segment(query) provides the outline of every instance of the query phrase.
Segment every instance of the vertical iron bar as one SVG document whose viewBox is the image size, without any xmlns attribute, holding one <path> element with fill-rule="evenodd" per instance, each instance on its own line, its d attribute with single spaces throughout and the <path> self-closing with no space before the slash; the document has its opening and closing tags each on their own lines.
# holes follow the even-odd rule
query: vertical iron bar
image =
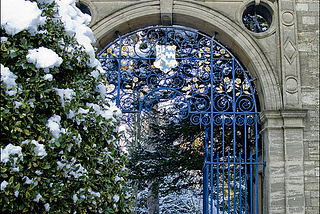
<svg viewBox="0 0 320 214">
<path fill-rule="evenodd" d="M 233 153 L 234 167 L 233 165 L 234 171 L 234 177 L 233 181 L 234 189 L 234 204 L 233 202 L 234 209 L 234 213 L 236 213 L 236 177 L 236 124 L 237 123 L 233 122 Z M 235 81 L 235 70 L 234 59 L 232 59 L 232 69 L 233 87 L 233 97 L 232 102 L 233 114 L 233 118 L 235 118 L 236 106 L 236 98 Z"/>
<path fill-rule="evenodd" d="M 220 160 L 219 156 L 219 152 L 217 152 L 217 194 L 216 192 L 217 198 L 216 196 L 217 200 L 216 199 L 217 204 L 216 208 L 217 210 L 217 214 L 219 213 L 219 192 L 220 190 L 219 185 L 220 181 L 219 174 L 220 163 L 219 158 Z M 211 214 L 213 214 L 213 210 L 212 209 Z"/>
<path fill-rule="evenodd" d="M 244 146 L 244 161 L 245 173 L 244 171 L 245 175 L 245 202 L 244 200 L 245 204 L 245 213 L 247 213 L 247 193 L 248 195 L 247 186 L 247 163 L 246 165 L 247 161 L 247 126 L 246 115 L 244 115 L 245 119 L 244 117 L 244 134 L 245 138 L 244 141 L 245 139 Z"/>
<path fill-rule="evenodd" d="M 224 199 L 224 173 L 225 167 L 224 162 L 225 156 L 224 151 L 225 153 L 225 123 L 223 123 L 222 126 L 223 131 L 222 136 L 222 159 L 223 163 L 222 168 L 222 177 L 223 175 L 222 180 L 222 196 L 223 202 L 222 200 L 223 204 L 222 202 L 223 210 L 223 214 L 225 211 L 225 207 L 224 209 L 225 204 Z"/>
<path fill-rule="evenodd" d="M 241 175 L 242 177 L 241 172 L 242 168 L 241 166 L 242 162 L 241 164 L 242 160 L 241 155 L 242 155 L 240 151 L 239 156 L 239 213 L 241 213 L 242 207 L 242 203 L 241 205 L 242 199 L 242 190 L 241 192 L 242 188 L 242 182 L 241 182 L 242 180 Z"/>
<path fill-rule="evenodd" d="M 228 213 L 230 213 L 230 164 L 231 166 L 230 161 L 230 154 L 228 150 Z"/>
<path fill-rule="evenodd" d="M 252 167 L 252 154 L 250 151 L 250 213 L 253 213 L 253 180 L 252 176 L 253 178 Z"/>
<path fill-rule="evenodd" d="M 214 104 L 213 100 L 214 100 L 213 94 L 214 90 L 213 91 L 214 86 L 213 81 L 213 43 L 213 37 L 210 42 L 210 81 L 211 87 L 210 101 L 211 99 L 210 106 L 210 137 L 211 145 L 210 154 L 210 158 L 211 164 L 213 161 L 213 126 L 214 128 L 213 119 L 213 114 L 214 110 L 213 106 Z M 211 213 L 213 213 L 213 194 L 214 190 L 213 179 L 213 164 L 210 165 L 211 180 L 210 185 L 211 183 Z"/>
<path fill-rule="evenodd" d="M 256 180 L 255 178 L 256 184 L 256 214 L 260 213 L 259 212 L 259 186 L 258 169 L 258 164 L 256 164 Z M 255 161 L 256 163 L 259 162 L 258 157 L 259 159 L 258 154 L 259 156 L 258 151 L 259 153 L 258 148 L 258 141 L 259 135 L 258 137 L 257 120 L 257 115 L 254 115 L 255 125 L 255 140 L 256 154 L 256 158 L 255 156 L 256 160 Z"/>
<path fill-rule="evenodd" d="M 208 169 L 209 169 L 207 164 L 208 156 L 208 152 L 209 134 L 209 127 L 206 127 L 205 130 L 205 134 L 204 151 L 204 175 L 203 182 L 203 212 L 204 214 L 208 214 L 208 194 Z"/>
</svg>

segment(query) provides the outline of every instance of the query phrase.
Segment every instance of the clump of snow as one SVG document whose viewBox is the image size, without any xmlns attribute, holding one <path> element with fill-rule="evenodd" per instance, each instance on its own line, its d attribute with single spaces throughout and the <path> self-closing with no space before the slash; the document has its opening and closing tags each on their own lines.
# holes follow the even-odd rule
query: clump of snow
<svg viewBox="0 0 320 214">
<path fill-rule="evenodd" d="M 110 102 L 109 105 L 111 106 L 104 108 L 97 104 L 89 103 L 85 104 L 90 108 L 93 108 L 95 111 L 97 115 L 101 115 L 103 117 L 108 120 L 109 119 L 115 119 L 115 121 L 119 120 L 121 118 L 122 114 L 121 110 L 115 105 L 115 103 Z"/>
<path fill-rule="evenodd" d="M 20 156 L 20 160 L 23 160 L 22 149 L 20 146 L 15 146 L 10 143 L 3 149 L 1 147 L 1 162 L 5 163 L 5 164 L 9 161 L 10 157 L 16 154 L 17 154 L 19 158 Z M 16 157 L 14 157 L 14 164 L 15 164 L 18 158 Z"/>
<path fill-rule="evenodd" d="M 119 201 L 120 197 L 118 195 L 114 195 L 113 198 L 114 202 L 118 203 L 117 202 Z"/>
<path fill-rule="evenodd" d="M 35 155 L 37 156 L 41 156 L 40 160 L 41 159 L 44 158 L 47 154 L 46 150 L 45 149 L 45 145 L 43 144 L 39 144 L 38 141 L 34 140 L 33 141 L 32 139 L 31 144 L 35 145 L 34 150 Z M 30 140 L 25 140 L 21 142 L 21 145 L 28 144 L 30 143 Z M 38 172 L 41 173 L 39 170 Z M 35 173 L 38 174 L 37 172 Z"/>
<path fill-rule="evenodd" d="M 91 16 L 87 14 L 83 14 L 76 6 L 74 0 L 64 1 L 60 0 L 56 0 L 56 2 L 59 7 L 58 14 L 64 24 L 67 35 L 71 36 L 75 36 L 75 38 L 80 45 L 84 47 L 85 52 L 89 55 L 90 59 L 89 65 L 92 67 L 96 67 L 98 71 L 102 70 L 100 62 L 95 57 L 95 51 L 92 45 L 95 41 L 92 30 L 88 26 L 91 20 Z M 93 77 L 97 77 L 98 73 L 94 70 L 91 74 Z"/>
<path fill-rule="evenodd" d="M 60 132 L 61 132 L 60 128 L 60 124 L 61 118 L 59 115 L 53 115 L 53 116 L 49 118 L 47 125 L 47 126 L 54 137 L 57 139 L 60 137 Z"/>
<path fill-rule="evenodd" d="M 100 83 L 100 84 L 96 86 L 96 91 L 100 93 L 100 96 L 103 98 L 101 99 L 105 99 L 107 94 L 107 88 L 105 84 Z"/>
<path fill-rule="evenodd" d="M 1 191 L 5 189 L 9 183 L 8 182 L 4 180 L 4 181 L 1 182 Z"/>
<path fill-rule="evenodd" d="M 17 92 L 17 85 L 15 81 L 17 77 L 17 76 L 10 71 L 9 68 L 5 67 L 1 64 L 1 81 L 3 81 L 6 85 L 6 93 L 10 96 L 12 96 L 16 94 Z"/>
<path fill-rule="evenodd" d="M 7 34 L 14 35 L 26 29 L 33 36 L 37 30 L 38 26 L 45 23 L 45 18 L 41 16 L 41 11 L 38 7 L 36 2 L 32 2 L 23 0 L 1 0 L 1 27 L 4 28 Z"/>
<path fill-rule="evenodd" d="M 122 181 L 124 180 L 123 177 L 119 177 L 117 174 L 115 177 L 115 182 L 118 182 L 119 180 Z"/>
<path fill-rule="evenodd" d="M 43 144 L 39 144 L 37 141 L 33 140 L 30 142 L 36 146 L 34 149 L 34 151 L 37 156 L 41 156 L 40 160 L 41 159 L 43 158 L 48 155 L 47 154 L 47 153 L 45 149 L 45 145 Z"/>
<path fill-rule="evenodd" d="M 27 176 L 25 176 L 21 179 L 26 181 L 24 182 L 27 184 L 33 184 L 35 186 L 39 185 L 38 184 L 38 182 L 36 178 L 33 178 L 31 179 Z"/>
<path fill-rule="evenodd" d="M 9 38 L 4 36 L 0 38 L 1 43 L 2 42 L 6 42 L 8 39 Z"/>
<path fill-rule="evenodd" d="M 64 172 L 66 177 L 70 178 L 72 176 L 78 179 L 83 176 L 88 177 L 87 175 L 88 173 L 86 169 L 79 163 L 76 163 L 76 159 L 74 158 L 73 157 L 70 161 L 66 159 L 64 155 L 61 157 L 61 161 L 57 161 L 57 168 L 58 170 L 62 169 Z"/>
<path fill-rule="evenodd" d="M 39 200 L 43 197 L 38 193 L 35 199 L 33 199 L 33 201 L 38 202 L 39 202 Z"/>
<path fill-rule="evenodd" d="M 73 197 L 73 201 L 75 204 L 78 200 L 78 198 L 77 194 L 74 194 Z"/>
<path fill-rule="evenodd" d="M 51 68 L 55 66 L 58 67 L 63 62 L 62 58 L 57 55 L 54 51 L 45 47 L 40 47 L 36 49 L 32 49 L 28 50 L 28 53 L 26 57 L 28 62 L 31 63 L 36 64 L 34 65 L 38 68 Z"/>
<path fill-rule="evenodd" d="M 102 195 L 98 192 L 95 192 L 90 189 L 88 189 L 88 192 L 92 195 L 97 196 L 95 197 L 99 197 Z"/>
<path fill-rule="evenodd" d="M 48 212 L 49 212 L 50 208 L 50 204 L 49 203 L 45 203 L 47 204 L 44 204 L 45 208 L 45 211 Z"/>
<path fill-rule="evenodd" d="M 53 77 L 53 75 L 51 74 L 46 74 L 44 77 L 45 80 L 52 81 Z"/>
<path fill-rule="evenodd" d="M 66 102 L 70 102 L 70 101 L 76 94 L 73 90 L 68 88 L 66 89 L 58 89 L 56 88 L 55 90 L 57 94 L 58 94 L 60 98 L 60 103 L 61 101 L 63 108 L 65 103 Z"/>
<path fill-rule="evenodd" d="M 19 108 L 22 104 L 22 102 L 16 101 L 13 103 L 15 104 L 14 107 L 15 109 Z"/>
</svg>

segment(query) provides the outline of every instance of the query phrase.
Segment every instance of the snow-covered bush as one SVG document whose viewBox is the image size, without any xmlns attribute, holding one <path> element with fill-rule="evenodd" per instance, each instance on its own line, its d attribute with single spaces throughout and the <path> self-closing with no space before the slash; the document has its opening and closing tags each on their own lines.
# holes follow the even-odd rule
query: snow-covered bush
<svg viewBox="0 0 320 214">
<path fill-rule="evenodd" d="M 1 95 L 0 99 L 1 107 L 0 143 L 1 147 L 1 175 L 0 204 L 2 213 L 125 213 L 130 212 L 129 196 L 125 187 L 127 173 L 124 169 L 125 157 L 118 144 L 118 127 L 121 114 L 114 104 L 105 102 L 106 88 L 101 79 L 103 72 L 99 63 L 95 56 L 94 49 L 91 44 L 94 40 L 92 32 L 87 26 L 90 21 L 90 17 L 81 13 L 75 6 L 75 0 L 1 0 Z"/>
</svg>

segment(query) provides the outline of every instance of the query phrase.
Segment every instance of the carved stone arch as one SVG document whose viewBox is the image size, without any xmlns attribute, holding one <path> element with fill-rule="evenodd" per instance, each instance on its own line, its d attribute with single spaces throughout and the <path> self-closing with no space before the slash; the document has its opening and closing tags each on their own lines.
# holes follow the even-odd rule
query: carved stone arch
<svg viewBox="0 0 320 214">
<path fill-rule="evenodd" d="M 202 5 L 192 2 L 176 1 L 173 5 L 173 24 L 193 28 L 212 36 L 217 34 L 215 38 L 221 41 L 241 62 L 248 70 L 252 76 L 257 78 L 256 85 L 259 95 L 261 110 L 276 110 L 282 108 L 282 99 L 279 81 L 269 61 L 255 40 L 239 25 L 224 15 Z M 160 6 L 158 1 L 150 1 L 135 4 L 122 9 L 106 17 L 92 26 L 92 29 L 97 40 L 97 48 L 100 50 L 112 41 L 121 35 L 140 28 L 155 25 L 161 25 Z"/>
</svg>

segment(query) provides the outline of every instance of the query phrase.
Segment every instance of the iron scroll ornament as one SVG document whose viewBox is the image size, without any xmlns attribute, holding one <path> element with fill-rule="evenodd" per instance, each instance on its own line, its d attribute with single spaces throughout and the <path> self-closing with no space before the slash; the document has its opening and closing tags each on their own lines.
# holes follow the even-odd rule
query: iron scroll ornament
<svg viewBox="0 0 320 214">
<path fill-rule="evenodd" d="M 203 176 L 203 213 L 259 213 L 259 191 L 258 182 L 254 183 L 254 179 L 258 179 L 258 166 L 266 164 L 259 161 L 259 155 L 260 149 L 258 131 L 258 108 L 256 100 L 256 90 L 248 73 L 226 47 L 210 37 L 190 28 L 157 26 L 141 29 L 122 36 L 107 46 L 97 55 L 106 72 L 104 77 L 108 89 L 107 93 L 108 99 L 115 101 L 117 105 L 123 112 L 123 119 L 129 126 L 156 116 L 176 123 L 189 121 L 191 125 L 196 125 L 205 128 Z"/>
<path fill-rule="evenodd" d="M 155 109 L 162 111 L 170 111 L 173 120 L 178 120 L 189 118 L 192 124 L 206 126 L 212 119 L 217 126 L 222 120 L 227 121 L 231 124 L 235 121 L 239 124 L 252 123 L 252 115 L 257 113 L 257 109 L 255 96 L 256 92 L 248 73 L 237 60 L 223 45 L 209 37 L 197 31 L 180 27 L 148 27 L 122 36 L 106 47 L 97 55 L 106 72 L 105 81 L 107 85 L 108 99 L 115 101 L 124 114 L 124 119 L 131 124 L 135 122 L 131 113 L 140 113 L 141 118 L 148 118 Z M 165 46 L 175 47 L 175 55 L 176 65 L 163 71 L 155 64 L 157 57 L 156 47 Z"/>
</svg>

